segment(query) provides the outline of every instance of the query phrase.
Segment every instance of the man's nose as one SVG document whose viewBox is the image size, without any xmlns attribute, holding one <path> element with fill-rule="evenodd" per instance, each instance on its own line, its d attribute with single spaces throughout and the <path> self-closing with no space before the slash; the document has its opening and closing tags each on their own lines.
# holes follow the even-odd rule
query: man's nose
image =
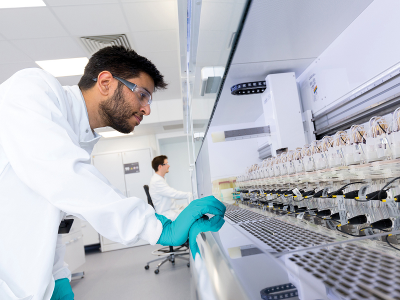
<svg viewBox="0 0 400 300">
<path fill-rule="evenodd" d="M 143 112 L 143 115 L 150 115 L 151 111 L 150 105 L 146 105 L 145 107 L 144 105 L 141 109 L 142 114 Z"/>
</svg>

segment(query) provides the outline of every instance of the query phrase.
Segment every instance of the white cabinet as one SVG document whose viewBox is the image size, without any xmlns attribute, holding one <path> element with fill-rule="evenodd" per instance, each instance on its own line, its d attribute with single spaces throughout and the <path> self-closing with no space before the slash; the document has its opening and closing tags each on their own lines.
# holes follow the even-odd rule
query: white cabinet
<svg viewBox="0 0 400 300">
<path fill-rule="evenodd" d="M 109 180 L 111 184 L 117 188 L 128 197 L 138 197 L 147 203 L 147 198 L 142 185 L 148 185 L 153 174 L 153 171 L 151 166 L 152 154 L 150 148 L 145 149 L 135 150 L 117 153 L 113 153 L 94 155 L 93 158 L 93 165 Z M 126 248 L 126 246 L 112 241 L 100 235 L 101 252 Z M 132 246 L 137 246 L 147 244 L 145 240 L 140 240 Z"/>
<path fill-rule="evenodd" d="M 129 168 L 130 165 L 134 166 L 138 166 L 137 172 L 127 173 L 125 175 L 125 180 L 127 196 L 130 197 L 134 196 L 139 198 L 147 202 L 147 197 L 144 190 L 143 185 L 149 185 L 153 172 L 151 165 L 151 160 L 152 160 L 149 149 L 144 149 L 142 150 L 138 150 L 126 152 L 122 154 L 123 163 L 125 168 Z"/>
<path fill-rule="evenodd" d="M 91 226 L 89 222 L 85 221 L 81 221 L 81 225 L 83 237 L 83 242 L 84 246 L 92 245 L 101 243 L 100 242 L 100 238 L 99 235 L 95 229 Z"/>
<path fill-rule="evenodd" d="M 93 156 L 93 165 L 107 178 L 109 182 L 119 190 L 126 195 L 125 181 L 124 177 L 124 173 L 122 163 L 122 153 L 111 153 L 109 154 L 102 154 Z"/>
</svg>

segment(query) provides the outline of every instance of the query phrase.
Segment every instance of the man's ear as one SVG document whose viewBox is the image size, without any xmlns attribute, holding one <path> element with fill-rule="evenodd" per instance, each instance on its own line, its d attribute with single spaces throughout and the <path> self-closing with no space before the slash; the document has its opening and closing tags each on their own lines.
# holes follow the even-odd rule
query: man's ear
<svg viewBox="0 0 400 300">
<path fill-rule="evenodd" d="M 103 96 L 108 96 L 110 92 L 111 86 L 116 84 L 112 81 L 113 78 L 110 72 L 106 71 L 102 71 L 98 76 L 96 84 L 99 91 Z"/>
</svg>

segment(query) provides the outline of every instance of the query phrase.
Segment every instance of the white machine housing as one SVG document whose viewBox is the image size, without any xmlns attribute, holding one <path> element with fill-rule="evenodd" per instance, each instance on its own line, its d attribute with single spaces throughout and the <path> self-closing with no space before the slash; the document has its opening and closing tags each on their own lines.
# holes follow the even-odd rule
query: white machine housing
<svg viewBox="0 0 400 300">
<path fill-rule="evenodd" d="M 273 74 L 266 76 L 266 89 L 261 95 L 265 121 L 265 125 L 270 126 L 271 136 L 270 136 L 272 147 L 272 155 L 276 157 L 276 150 L 282 148 L 288 148 L 288 150 L 293 150 L 297 147 L 303 147 L 306 142 L 299 96 L 296 80 L 294 71 L 289 73 Z"/>
</svg>

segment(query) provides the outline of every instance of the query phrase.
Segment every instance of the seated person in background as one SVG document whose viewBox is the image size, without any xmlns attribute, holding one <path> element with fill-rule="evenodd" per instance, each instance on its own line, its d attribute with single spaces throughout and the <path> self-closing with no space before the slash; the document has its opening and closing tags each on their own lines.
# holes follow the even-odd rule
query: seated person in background
<svg viewBox="0 0 400 300">
<path fill-rule="evenodd" d="M 156 173 L 152 177 L 149 186 L 149 190 L 155 209 L 156 213 L 163 215 L 171 220 L 175 220 L 179 214 L 187 205 L 176 205 L 175 199 L 187 199 L 192 198 L 192 194 L 189 192 L 184 192 L 178 191 L 170 187 L 166 182 L 165 178 L 165 174 L 169 172 L 169 168 L 168 159 L 166 155 L 162 155 L 154 158 L 152 162 L 152 167 Z"/>
</svg>

